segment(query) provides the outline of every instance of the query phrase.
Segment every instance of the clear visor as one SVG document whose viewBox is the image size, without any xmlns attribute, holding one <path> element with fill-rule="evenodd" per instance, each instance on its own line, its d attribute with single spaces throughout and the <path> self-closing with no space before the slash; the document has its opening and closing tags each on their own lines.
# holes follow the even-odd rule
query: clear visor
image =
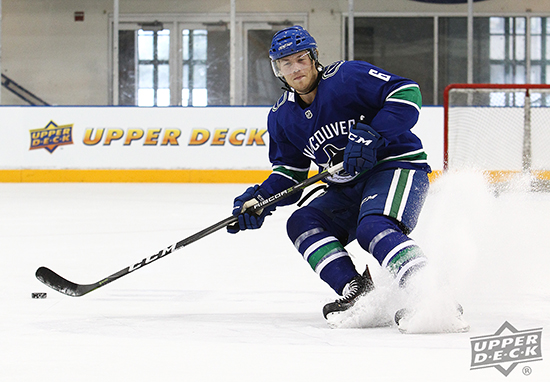
<svg viewBox="0 0 550 382">
<path fill-rule="evenodd" d="M 278 77 L 283 77 L 290 74 L 294 73 L 307 68 L 311 67 L 313 60 L 311 56 L 310 51 L 302 51 L 289 56 L 284 57 L 273 61 L 271 61 L 272 67 L 274 74 Z"/>
</svg>

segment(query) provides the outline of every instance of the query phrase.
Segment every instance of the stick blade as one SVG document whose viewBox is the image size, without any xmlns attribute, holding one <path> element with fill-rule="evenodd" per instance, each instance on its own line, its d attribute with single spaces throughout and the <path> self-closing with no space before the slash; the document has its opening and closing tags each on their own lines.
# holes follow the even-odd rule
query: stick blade
<svg viewBox="0 0 550 382">
<path fill-rule="evenodd" d="M 82 285 L 74 283 L 64 278 L 53 271 L 46 267 L 41 267 L 37 269 L 35 274 L 36 278 L 44 284 L 57 291 L 66 295 L 76 297 L 81 296 L 94 289 L 86 285 Z"/>
</svg>

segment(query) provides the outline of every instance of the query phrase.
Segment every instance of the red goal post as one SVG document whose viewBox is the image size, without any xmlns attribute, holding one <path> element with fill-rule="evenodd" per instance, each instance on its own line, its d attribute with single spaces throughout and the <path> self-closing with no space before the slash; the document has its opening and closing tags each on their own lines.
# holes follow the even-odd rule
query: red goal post
<svg viewBox="0 0 550 382">
<path fill-rule="evenodd" d="M 444 90 L 444 169 L 476 169 L 489 173 L 492 179 L 497 181 L 516 173 L 530 173 L 541 179 L 550 179 L 550 84 L 451 84 Z"/>
</svg>

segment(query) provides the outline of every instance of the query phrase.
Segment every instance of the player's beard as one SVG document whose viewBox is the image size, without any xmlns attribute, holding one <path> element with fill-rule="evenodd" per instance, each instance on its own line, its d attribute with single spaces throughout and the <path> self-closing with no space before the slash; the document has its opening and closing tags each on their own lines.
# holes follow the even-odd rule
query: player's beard
<svg viewBox="0 0 550 382">
<path fill-rule="evenodd" d="M 314 69 L 316 74 L 314 79 L 311 83 L 310 86 L 303 91 L 299 91 L 295 89 L 296 93 L 299 95 L 306 95 L 312 92 L 317 88 L 320 78 L 320 73 L 316 70 Z"/>
</svg>

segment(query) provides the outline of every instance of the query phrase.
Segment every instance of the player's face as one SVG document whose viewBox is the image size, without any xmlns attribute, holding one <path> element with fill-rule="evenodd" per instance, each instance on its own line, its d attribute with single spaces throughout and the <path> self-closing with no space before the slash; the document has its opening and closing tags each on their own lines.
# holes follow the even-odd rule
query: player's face
<svg viewBox="0 0 550 382">
<path fill-rule="evenodd" d="M 302 51 L 286 57 L 281 58 L 276 62 L 281 73 L 284 77 L 287 83 L 299 93 L 304 93 L 310 90 L 316 80 L 318 73 L 308 51 Z"/>
</svg>

